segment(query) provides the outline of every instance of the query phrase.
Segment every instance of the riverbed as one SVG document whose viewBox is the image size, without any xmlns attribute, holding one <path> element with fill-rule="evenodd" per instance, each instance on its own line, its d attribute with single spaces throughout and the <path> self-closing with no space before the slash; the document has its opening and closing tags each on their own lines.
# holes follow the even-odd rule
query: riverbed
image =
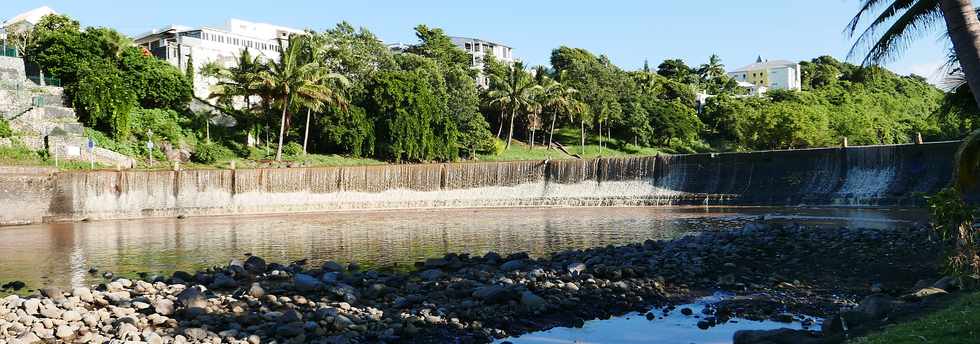
<svg viewBox="0 0 980 344">
<path fill-rule="evenodd" d="M 532 256 L 543 256 L 563 250 L 641 242 L 648 239 L 669 239 L 700 232 L 732 229 L 763 216 L 769 220 L 855 227 L 888 227 L 900 223 L 926 220 L 921 210 L 838 208 L 697 207 L 619 207 L 613 208 L 531 208 L 410 211 L 337 212 L 258 216 L 166 218 L 28 225 L 0 228 L 0 284 L 16 280 L 25 282 L 30 289 L 46 286 L 72 287 L 101 283 L 103 271 L 133 277 L 139 272 L 169 274 L 176 270 L 193 271 L 226 263 L 249 252 L 279 263 L 308 258 L 311 266 L 330 259 L 346 263 L 354 262 L 365 268 L 384 270 L 410 270 L 415 262 L 452 252 L 478 254 L 494 251 L 503 254 L 526 251 Z M 92 267 L 100 271 L 95 274 L 88 272 Z"/>
</svg>

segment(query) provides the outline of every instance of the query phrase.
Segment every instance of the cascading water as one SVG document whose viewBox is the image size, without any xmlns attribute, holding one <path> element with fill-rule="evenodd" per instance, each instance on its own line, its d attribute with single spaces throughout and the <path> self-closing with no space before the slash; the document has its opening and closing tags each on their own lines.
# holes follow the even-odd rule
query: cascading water
<svg viewBox="0 0 980 344">
<path fill-rule="evenodd" d="M 921 202 L 918 193 L 936 191 L 948 182 L 955 142 L 931 144 L 814 149 L 805 150 L 569 160 L 332 167 L 289 169 L 201 170 L 150 172 L 72 172 L 57 174 L 48 216 L 65 219 L 102 218 L 336 210 L 454 207 L 573 206 L 706 204 L 751 205 L 889 205 Z"/>
</svg>

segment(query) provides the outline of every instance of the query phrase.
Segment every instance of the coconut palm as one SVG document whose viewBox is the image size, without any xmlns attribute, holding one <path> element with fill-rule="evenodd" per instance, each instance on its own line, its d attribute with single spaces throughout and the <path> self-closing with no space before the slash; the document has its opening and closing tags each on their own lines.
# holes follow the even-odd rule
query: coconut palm
<svg viewBox="0 0 980 344">
<path fill-rule="evenodd" d="M 218 80 L 210 89 L 209 99 L 215 100 L 220 104 L 233 105 L 235 100 L 241 97 L 245 106 L 240 110 L 246 114 L 253 114 L 253 97 L 259 94 L 262 86 L 259 74 L 263 67 L 260 57 L 251 55 L 247 48 L 239 54 L 236 65 L 226 68 L 214 60 L 201 67 L 202 76 L 214 78 Z M 254 119 L 255 125 L 253 131 L 256 138 L 259 136 L 258 121 Z M 249 121 L 254 121 L 250 117 Z"/>
<path fill-rule="evenodd" d="M 281 39 L 279 41 L 279 60 L 266 64 L 265 69 L 258 74 L 267 97 L 277 106 L 281 107 L 280 131 L 276 156 L 276 161 L 281 161 L 283 144 L 284 139 L 289 122 L 289 109 L 297 99 L 317 99 L 323 101 L 330 99 L 332 90 L 321 81 L 322 77 L 318 71 L 319 65 L 304 58 L 304 40 L 306 36 L 300 35 L 293 35 L 288 39 L 288 43 Z"/>
<path fill-rule="evenodd" d="M 519 112 L 530 112 L 534 99 L 535 93 L 540 91 L 540 86 L 536 85 L 530 75 L 525 71 L 523 63 L 516 61 L 513 65 L 509 66 L 505 78 L 501 78 L 498 76 L 493 76 L 492 88 L 488 93 L 488 97 L 491 105 L 496 103 L 500 106 L 504 106 L 510 110 L 509 127 L 506 149 L 509 149 L 512 143 L 514 126 L 514 122 Z"/>
<path fill-rule="evenodd" d="M 302 40 L 304 52 L 304 61 L 315 64 L 317 68 L 313 70 L 312 82 L 320 88 L 320 92 L 314 97 L 301 93 L 295 99 L 296 105 L 307 110 L 304 129 L 303 150 L 304 156 L 308 151 L 308 141 L 311 115 L 313 111 L 319 112 L 326 108 L 335 108 L 341 111 L 346 111 L 349 103 L 344 91 L 350 86 L 350 81 L 341 74 L 330 72 L 325 54 L 328 48 L 327 42 L 322 35 L 316 35 L 311 33 Z"/>
<path fill-rule="evenodd" d="M 554 128 L 558 117 L 563 115 L 567 116 L 571 116 L 575 113 L 585 111 L 586 104 L 575 98 L 579 92 L 574 88 L 566 86 L 560 81 L 567 79 L 565 77 L 566 71 L 562 71 L 558 76 L 558 81 L 548 78 L 543 80 L 541 84 L 542 85 L 541 98 L 540 102 L 543 108 L 547 109 L 552 114 L 549 130 L 548 147 L 552 146 L 553 140 Z"/>
<path fill-rule="evenodd" d="M 973 92 L 975 102 L 980 106 L 980 23 L 971 0 L 862 0 L 861 8 L 845 29 L 852 37 L 858 35 L 850 51 L 849 57 L 864 53 L 863 63 L 874 64 L 885 62 L 895 58 L 906 49 L 911 41 L 944 22 L 968 84 Z M 857 35 L 858 29 L 864 21 L 865 17 L 874 13 L 878 14 L 867 25 L 864 31 Z"/>
<path fill-rule="evenodd" d="M 698 73 L 703 80 L 709 80 L 720 77 L 725 75 L 725 66 L 721 62 L 721 60 L 719 56 L 713 53 L 706 64 L 702 64 L 698 69 Z"/>
</svg>

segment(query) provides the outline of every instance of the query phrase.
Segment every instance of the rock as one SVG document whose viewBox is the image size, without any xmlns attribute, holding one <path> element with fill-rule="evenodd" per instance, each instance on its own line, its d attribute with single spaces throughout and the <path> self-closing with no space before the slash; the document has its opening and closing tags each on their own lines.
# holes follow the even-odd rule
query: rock
<svg viewBox="0 0 980 344">
<path fill-rule="evenodd" d="M 0 286 L 0 289 L 6 289 L 16 291 L 23 289 L 27 285 L 23 282 L 21 281 L 12 281 Z"/>
<path fill-rule="evenodd" d="M 533 311 L 541 311 L 546 307 L 547 303 L 544 299 L 530 291 L 524 291 L 521 295 L 521 303 L 529 309 Z"/>
<path fill-rule="evenodd" d="M 60 319 L 64 311 L 57 307 L 58 306 L 50 305 L 46 306 L 42 305 L 40 309 L 40 314 L 50 319 Z"/>
<path fill-rule="evenodd" d="M 343 315 L 339 315 L 335 317 L 334 324 L 335 328 L 339 330 L 344 330 L 354 325 L 353 321 L 351 320 L 347 317 Z"/>
<path fill-rule="evenodd" d="M 893 298 L 883 295 L 878 294 L 874 295 L 871 295 L 862 300 L 854 310 L 856 312 L 864 314 L 873 319 L 881 319 L 894 309 L 896 302 Z"/>
<path fill-rule="evenodd" d="M 693 310 L 689 308 L 686 307 L 681 309 L 681 313 L 686 316 L 690 316 L 693 314 Z"/>
<path fill-rule="evenodd" d="M 41 303 L 38 299 L 31 298 L 24 301 L 23 304 L 25 311 L 28 315 L 34 315 L 38 314 Z"/>
<path fill-rule="evenodd" d="M 932 287 L 923 288 L 913 293 L 904 295 L 900 299 L 911 302 L 915 302 L 932 296 L 948 294 L 944 289 Z"/>
<path fill-rule="evenodd" d="M 231 277 L 222 273 L 218 273 L 220 274 L 216 274 L 210 286 L 211 289 L 232 289 L 238 287 L 238 283 Z"/>
<path fill-rule="evenodd" d="M 572 263 L 567 265 L 566 269 L 572 276 L 576 276 L 585 271 L 586 271 L 586 265 L 582 263 L 578 262 L 574 263 Z"/>
<path fill-rule="evenodd" d="M 786 323 L 791 323 L 795 320 L 795 316 L 793 314 L 789 313 L 780 313 L 773 316 L 772 319 L 773 320 L 777 322 Z"/>
<path fill-rule="evenodd" d="M 651 312 L 647 312 L 645 315 L 645 317 L 646 319 L 651 321 L 656 319 L 656 315 L 655 314 Z"/>
<path fill-rule="evenodd" d="M 82 317 L 80 313 L 74 310 L 68 310 L 61 314 L 61 319 L 68 322 L 73 322 L 78 321 L 82 319 Z"/>
<path fill-rule="evenodd" d="M 75 329 L 67 325 L 59 325 L 56 330 L 55 335 L 59 338 L 66 341 L 75 336 Z"/>
<path fill-rule="evenodd" d="M 523 268 L 525 263 L 521 260 L 511 260 L 504 263 L 500 266 L 500 270 L 507 272 L 518 270 Z"/>
<path fill-rule="evenodd" d="M 344 271 L 344 267 L 340 264 L 334 261 L 326 261 L 322 266 L 322 270 L 326 272 L 342 272 Z"/>
<path fill-rule="evenodd" d="M 428 269 L 430 270 L 426 270 L 419 273 L 418 276 L 424 280 L 429 281 L 435 281 L 441 278 L 444 274 L 441 270 L 435 269 Z"/>
<path fill-rule="evenodd" d="M 177 295 L 177 302 L 187 308 L 206 308 L 208 305 L 207 299 L 206 299 L 201 291 L 198 287 L 192 287 L 186 289 Z"/>
<path fill-rule="evenodd" d="M 92 294 L 90 289 L 85 287 L 77 287 L 72 289 L 72 296 L 77 297 L 84 302 L 90 303 L 94 301 L 94 298 Z"/>
<path fill-rule="evenodd" d="M 184 328 L 184 334 L 188 337 L 195 340 L 199 341 L 205 339 L 208 335 L 207 331 L 201 328 Z"/>
<path fill-rule="evenodd" d="M 294 286 L 298 291 L 305 292 L 312 291 L 318 289 L 321 285 L 320 281 L 313 277 L 309 275 L 303 274 L 295 274 L 293 282 L 294 282 Z"/>
<path fill-rule="evenodd" d="M 186 283 L 192 282 L 195 280 L 193 276 L 193 275 L 183 271 L 177 271 L 172 274 L 172 278 L 171 279 L 177 282 Z"/>
<path fill-rule="evenodd" d="M 118 326 L 116 330 L 116 334 L 119 339 L 127 340 L 130 339 L 139 339 L 140 335 L 140 332 L 138 328 L 131 324 L 126 322 L 121 322 Z"/>
<path fill-rule="evenodd" d="M 54 302 L 59 304 L 67 301 L 63 293 L 60 288 L 54 287 L 46 287 L 41 289 L 40 290 L 41 294 L 46 297 L 50 298 Z"/>
<path fill-rule="evenodd" d="M 507 287 L 499 285 L 491 285 L 478 288 L 472 294 L 474 297 L 489 303 L 503 303 L 515 299 L 517 295 L 515 291 Z"/>
<path fill-rule="evenodd" d="M 327 289 L 328 292 L 334 296 L 339 298 L 347 302 L 355 303 L 358 297 L 357 290 L 351 286 L 343 283 L 338 283 L 338 284 L 330 286 Z"/>
<path fill-rule="evenodd" d="M 167 299 L 161 299 L 154 302 L 153 306 L 156 313 L 164 316 L 168 316 L 173 314 L 175 309 L 174 304 L 171 300 Z"/>
<path fill-rule="evenodd" d="M 873 293 L 879 293 L 883 292 L 883 287 L 881 283 L 873 283 L 870 288 L 870 291 Z"/>
<path fill-rule="evenodd" d="M 263 297 L 266 293 L 265 291 L 258 282 L 254 282 L 251 286 L 248 291 L 248 294 L 252 297 L 258 299 Z"/>
<path fill-rule="evenodd" d="M 275 331 L 278 336 L 285 337 L 295 337 L 300 335 L 304 333 L 304 324 L 300 322 L 292 322 L 277 326 Z"/>
<path fill-rule="evenodd" d="M 339 279 L 340 277 L 340 273 L 336 272 L 325 272 L 321 277 L 321 281 L 326 284 L 332 284 L 336 283 Z"/>
<path fill-rule="evenodd" d="M 250 256 L 244 263 L 244 267 L 246 271 L 257 275 L 266 272 L 267 268 L 267 264 L 265 260 L 257 256 Z"/>
<path fill-rule="evenodd" d="M 961 289 L 961 284 L 959 279 L 955 277 L 950 276 L 946 276 L 933 283 L 932 287 L 945 290 L 947 292 L 956 290 Z"/>
<path fill-rule="evenodd" d="M 823 338 L 819 333 L 812 331 L 785 329 L 779 329 L 775 330 L 742 330 L 735 332 L 733 340 L 733 344 L 808 344 L 831 343 L 827 339 Z"/>
</svg>

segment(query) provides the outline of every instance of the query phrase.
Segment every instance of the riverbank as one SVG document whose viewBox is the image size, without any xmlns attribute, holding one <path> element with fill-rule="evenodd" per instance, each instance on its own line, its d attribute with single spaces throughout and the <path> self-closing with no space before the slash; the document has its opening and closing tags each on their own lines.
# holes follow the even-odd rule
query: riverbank
<svg viewBox="0 0 980 344">
<path fill-rule="evenodd" d="M 400 342 L 439 343 L 451 339 L 478 343 L 558 326 L 579 326 L 586 320 L 609 317 L 687 301 L 717 290 L 734 291 L 741 303 L 736 307 L 718 308 L 734 316 L 782 319 L 788 312 L 827 317 L 869 295 L 873 284 L 887 292 L 908 290 L 920 279 L 936 276 L 940 250 L 925 227 L 911 227 L 880 230 L 806 227 L 757 223 L 735 231 L 716 231 L 669 241 L 650 241 L 631 245 L 560 252 L 548 258 L 532 259 L 520 253 L 502 257 L 492 253 L 479 257 L 452 254 L 417 264 L 418 270 L 410 273 L 384 273 L 328 262 L 320 266 L 306 266 L 302 260 L 286 265 L 267 263 L 258 257 L 244 257 L 225 266 L 192 273 L 177 272 L 168 277 L 148 277 L 146 281 L 117 280 L 91 289 L 60 290 L 42 289 L 42 297 L 23 298 L 11 296 L 0 303 L 0 339 L 60 338 L 64 340 L 110 338 L 166 342 L 166 338 L 203 341 L 222 337 L 228 342 L 278 341 L 283 342 Z"/>
</svg>

